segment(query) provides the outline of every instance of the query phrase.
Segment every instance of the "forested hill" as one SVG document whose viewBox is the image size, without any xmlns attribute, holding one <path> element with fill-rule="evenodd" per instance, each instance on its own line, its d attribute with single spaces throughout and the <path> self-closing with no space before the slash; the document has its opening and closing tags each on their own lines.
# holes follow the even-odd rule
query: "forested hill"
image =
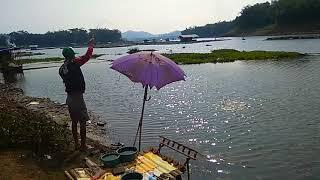
<svg viewBox="0 0 320 180">
<path fill-rule="evenodd" d="M 101 44 L 107 44 L 111 42 L 117 42 L 121 41 L 121 33 L 119 30 L 99 29 L 91 29 L 88 31 L 83 29 L 75 28 L 76 29 L 63 30 L 52 32 L 48 32 L 44 34 L 36 34 L 28 33 L 27 31 L 23 31 L 13 32 L 9 34 L 5 35 L 0 35 L 0 47 L 5 46 L 9 43 L 7 41 L 9 40 L 19 46 L 38 45 L 42 47 L 55 47 L 81 45 L 86 45 L 88 41 L 91 37 L 95 37 L 96 43 Z"/>
<path fill-rule="evenodd" d="M 313 33 L 311 32 L 320 33 L 320 0 L 277 0 L 272 2 L 260 3 L 244 7 L 239 16 L 232 21 L 228 22 L 221 22 L 213 24 L 208 24 L 204 26 L 187 28 L 186 30 L 182 31 L 182 34 L 197 34 L 201 37 L 209 37 L 229 35 L 237 35 L 254 34 L 258 35 L 269 34 L 280 34 L 303 33 Z"/>
</svg>

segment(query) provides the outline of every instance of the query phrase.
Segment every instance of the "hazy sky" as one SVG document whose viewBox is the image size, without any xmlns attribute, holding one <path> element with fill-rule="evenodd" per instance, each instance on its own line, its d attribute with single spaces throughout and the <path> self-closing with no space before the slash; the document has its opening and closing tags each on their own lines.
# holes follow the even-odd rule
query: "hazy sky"
<svg viewBox="0 0 320 180">
<path fill-rule="evenodd" d="M 0 0 L 1 8 L 0 33 L 6 33 L 19 30 L 26 30 L 33 33 L 44 33 L 44 32 L 77 27 L 82 27 L 87 29 L 92 28 L 116 28 L 122 31 L 133 30 L 141 30 L 153 33 L 162 33 L 177 30 L 182 30 L 188 27 L 196 25 L 203 25 L 224 20 L 230 20 L 236 17 L 244 6 L 260 2 L 264 2 L 268 0 Z"/>
</svg>

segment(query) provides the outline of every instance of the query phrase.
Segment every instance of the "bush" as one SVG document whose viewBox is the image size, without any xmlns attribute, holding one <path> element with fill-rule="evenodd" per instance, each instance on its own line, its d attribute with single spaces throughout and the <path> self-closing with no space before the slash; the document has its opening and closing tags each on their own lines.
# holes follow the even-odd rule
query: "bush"
<svg viewBox="0 0 320 180">
<path fill-rule="evenodd" d="M 135 47 L 135 48 L 128 49 L 130 50 L 126 53 L 130 54 L 133 54 L 139 52 L 140 52 L 139 48 Z"/>
</svg>

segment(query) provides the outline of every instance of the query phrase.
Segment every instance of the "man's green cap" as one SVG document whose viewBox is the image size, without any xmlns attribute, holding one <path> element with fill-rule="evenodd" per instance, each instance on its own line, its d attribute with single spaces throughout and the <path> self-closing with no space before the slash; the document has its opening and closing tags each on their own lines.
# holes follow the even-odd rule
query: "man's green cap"
<svg viewBox="0 0 320 180">
<path fill-rule="evenodd" d="M 62 55 L 66 58 L 74 58 L 76 53 L 74 51 L 72 47 L 66 47 L 68 48 L 64 48 L 62 52 Z"/>
</svg>

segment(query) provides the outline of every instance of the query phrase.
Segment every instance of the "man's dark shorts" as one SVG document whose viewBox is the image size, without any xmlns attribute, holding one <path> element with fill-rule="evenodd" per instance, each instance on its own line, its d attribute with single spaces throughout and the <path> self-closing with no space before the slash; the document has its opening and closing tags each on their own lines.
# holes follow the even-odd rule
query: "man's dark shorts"
<svg viewBox="0 0 320 180">
<path fill-rule="evenodd" d="M 77 122 L 79 121 L 80 123 L 85 122 L 89 120 L 89 117 L 87 111 L 86 105 L 83 98 L 83 93 L 78 93 L 68 93 L 66 101 L 66 103 L 68 106 L 70 116 L 73 122 Z"/>
</svg>

